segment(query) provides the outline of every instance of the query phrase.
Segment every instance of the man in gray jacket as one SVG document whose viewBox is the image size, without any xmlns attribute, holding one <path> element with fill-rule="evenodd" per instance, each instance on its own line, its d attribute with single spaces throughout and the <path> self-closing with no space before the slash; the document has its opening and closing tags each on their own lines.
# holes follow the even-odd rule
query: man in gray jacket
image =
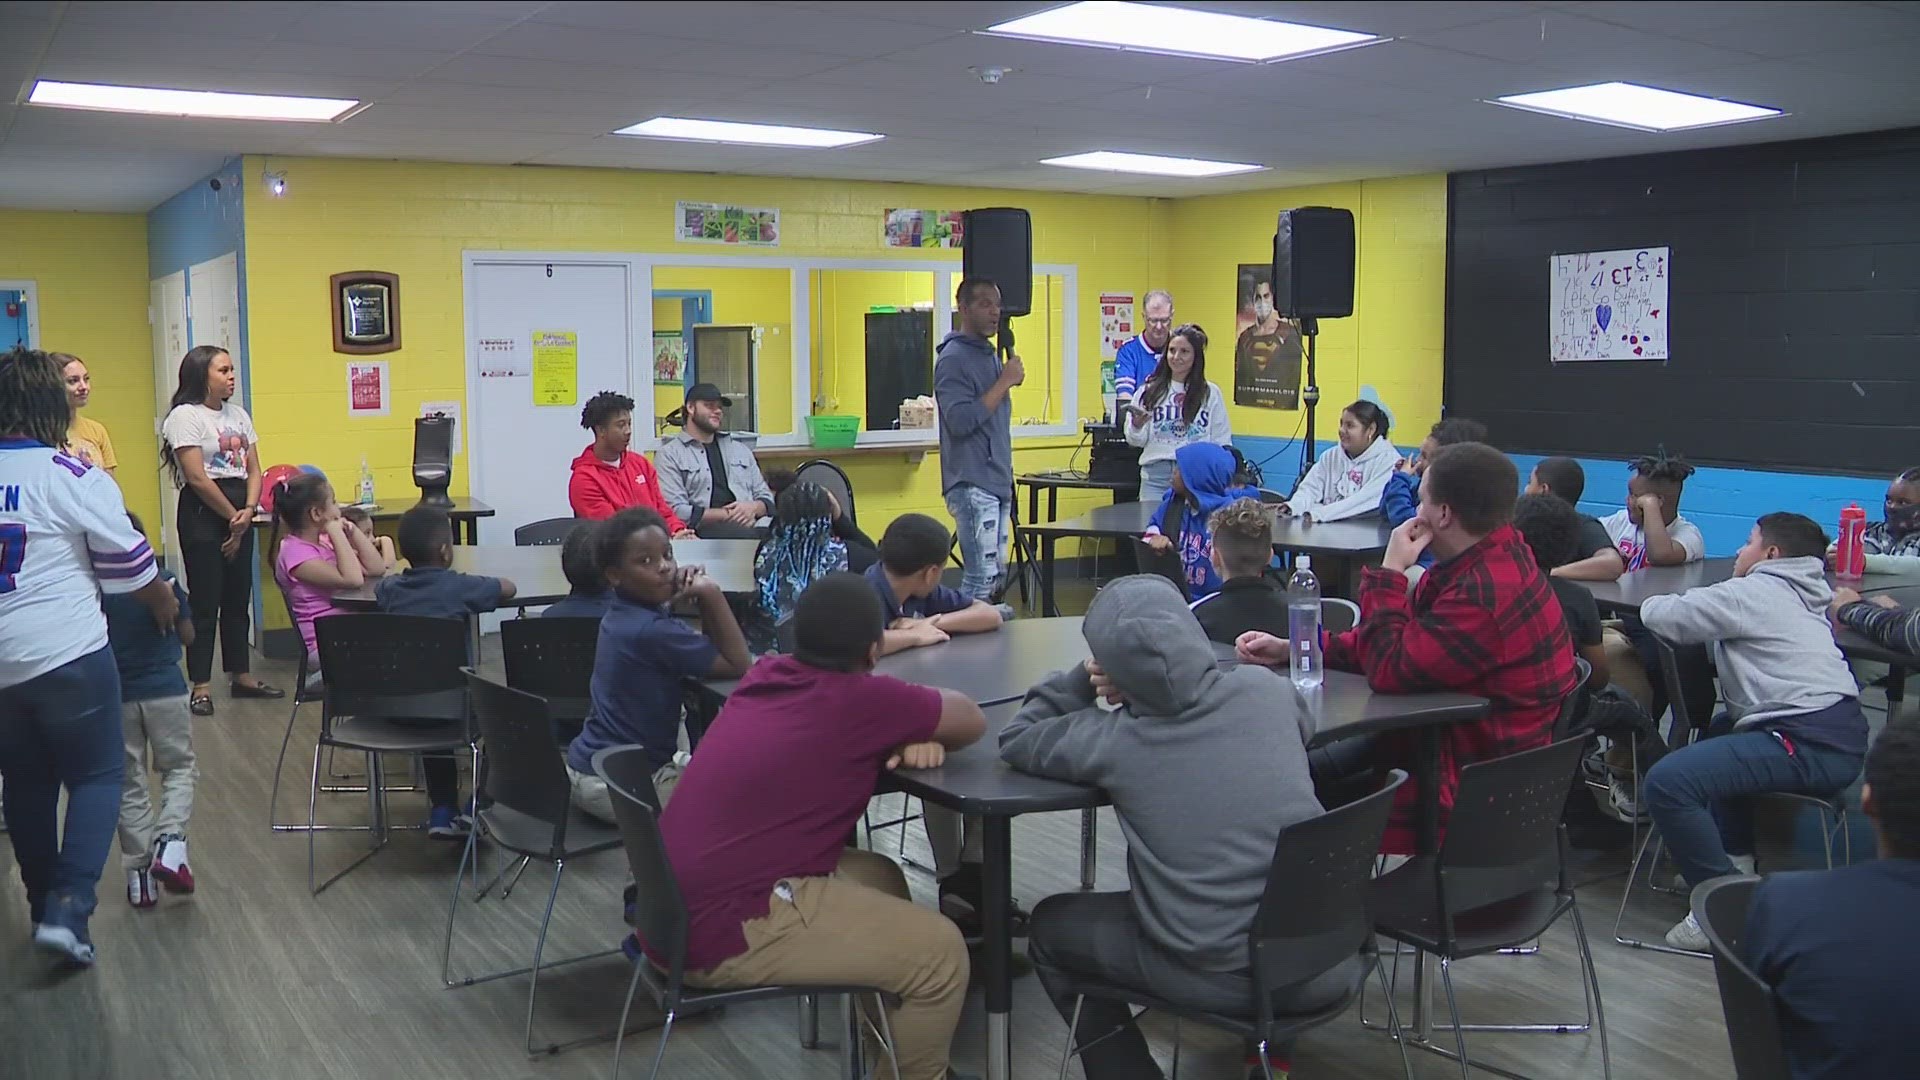
<svg viewBox="0 0 1920 1080">
<path fill-rule="evenodd" d="M 1220 669 L 1212 645 L 1172 584 L 1157 575 L 1121 577 L 1099 592 L 1086 614 L 1085 632 L 1093 660 L 1041 681 L 1000 735 L 1002 758 L 1022 771 L 1099 786 L 1110 795 L 1127 841 L 1131 892 L 1053 895 L 1035 907 L 1029 928 L 1029 954 L 1044 986 L 1064 1018 L 1075 1009 L 1068 978 L 1082 974 L 1200 1008 L 1243 1014 L 1252 1004 L 1247 938 L 1282 828 L 1323 813 L 1314 793 L 1305 746 L 1312 717 L 1286 680 L 1258 664 Z M 1080 1014 L 1076 1037 L 1089 1078 L 1161 1076 L 1126 1007 L 1088 1001 Z M 1333 1003 L 1364 971 L 1358 958 L 1292 990 L 1282 1007 L 1304 1011 Z"/>
<path fill-rule="evenodd" d="M 1007 540 L 1013 493 L 1010 391 L 1024 380 L 1024 365 L 1016 353 L 1001 362 L 992 343 L 1001 321 L 1000 291 L 994 282 L 981 278 L 967 278 L 957 288 L 957 309 L 961 329 L 943 339 L 937 352 L 934 383 L 938 414 L 943 497 L 954 520 L 964 566 L 961 591 L 977 599 L 991 600 Z"/>
<path fill-rule="evenodd" d="M 1803 515 L 1777 512 L 1760 517 L 1736 558 L 1733 579 L 1680 594 L 1647 598 L 1639 613 L 1646 629 L 1673 644 L 1708 644 L 1727 709 L 1709 728 L 1710 737 L 1666 755 L 1649 770 L 1642 786 L 1645 804 L 1673 860 L 1690 888 L 1713 877 L 1754 870 L 1751 823 L 1737 798 L 1776 791 L 1829 797 L 1848 787 L 1860 772 L 1867 744 L 1867 724 L 1859 705 L 1857 688 L 1835 641 L 1825 612 L 1833 594 L 1824 577 L 1825 535 L 1818 524 Z M 1673 947 L 1704 951 L 1709 943 L 1691 913 L 1665 936 Z"/>
</svg>

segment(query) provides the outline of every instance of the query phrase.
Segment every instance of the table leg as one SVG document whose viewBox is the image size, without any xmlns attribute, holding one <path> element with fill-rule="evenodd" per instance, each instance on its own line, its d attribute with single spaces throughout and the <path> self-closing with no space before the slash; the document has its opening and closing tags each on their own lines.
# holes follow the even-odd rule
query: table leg
<svg viewBox="0 0 1920 1080">
<path fill-rule="evenodd" d="M 1042 615 L 1054 618 L 1060 614 L 1055 601 L 1055 561 L 1056 541 L 1053 535 L 1047 534 L 1041 537 L 1041 564 L 1040 568 L 1041 582 L 1040 592 Z"/>
<path fill-rule="evenodd" d="M 1058 487 L 1049 488 L 1048 500 L 1049 504 L 1049 511 L 1048 522 L 1051 523 L 1058 520 Z"/>
<path fill-rule="evenodd" d="M 1011 933 L 1010 863 L 1011 859 L 1010 817 L 986 814 L 983 818 L 983 886 L 985 909 L 983 913 L 983 950 L 987 1043 L 986 1050 L 986 1080 L 1010 1080 Z"/>
<path fill-rule="evenodd" d="M 1029 510 L 1028 521 L 1032 522 L 1037 520 L 1038 511 L 1039 489 L 1038 485 L 1028 484 L 1029 499 L 1028 497 Z"/>
<path fill-rule="evenodd" d="M 1096 880 L 1097 809 L 1090 807 L 1083 811 L 1081 831 L 1081 854 L 1080 877 L 1081 891 L 1093 891 Z"/>
<path fill-rule="evenodd" d="M 1416 851 L 1423 855 L 1432 855 L 1438 849 L 1438 827 L 1441 742 L 1441 729 L 1434 724 L 1421 728 L 1418 769 L 1419 795 L 1416 806 Z M 1427 1042 L 1431 1032 L 1431 983 L 1427 976 L 1427 954 L 1419 950 L 1414 957 L 1413 1039 L 1418 1042 Z"/>
</svg>

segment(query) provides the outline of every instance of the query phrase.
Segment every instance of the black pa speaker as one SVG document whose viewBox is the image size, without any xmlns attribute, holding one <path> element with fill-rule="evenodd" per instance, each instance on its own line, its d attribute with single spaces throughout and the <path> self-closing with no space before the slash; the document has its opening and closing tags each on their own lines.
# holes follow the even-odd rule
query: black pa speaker
<svg viewBox="0 0 1920 1080">
<path fill-rule="evenodd" d="M 1355 224 L 1350 210 L 1326 207 L 1301 207 L 1280 213 L 1273 243 L 1272 290 L 1278 313 L 1289 318 L 1346 318 L 1353 314 L 1355 271 Z"/>
<path fill-rule="evenodd" d="M 967 278 L 985 278 L 994 282 L 1000 290 L 1002 317 L 1027 315 L 1031 312 L 1032 240 L 1030 217 L 1027 210 L 1001 207 L 963 211 L 963 276 Z"/>
</svg>

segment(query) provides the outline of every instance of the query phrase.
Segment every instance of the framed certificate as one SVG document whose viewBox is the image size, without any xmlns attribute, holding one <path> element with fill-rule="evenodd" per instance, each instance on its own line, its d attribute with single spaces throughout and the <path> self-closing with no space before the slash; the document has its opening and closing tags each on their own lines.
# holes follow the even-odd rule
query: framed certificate
<svg viewBox="0 0 1920 1080">
<path fill-rule="evenodd" d="M 333 334 L 333 350 L 338 353 L 365 355 L 392 352 L 401 348 L 398 278 L 395 274 L 376 271 L 354 271 L 331 275 L 330 282 Z"/>
</svg>

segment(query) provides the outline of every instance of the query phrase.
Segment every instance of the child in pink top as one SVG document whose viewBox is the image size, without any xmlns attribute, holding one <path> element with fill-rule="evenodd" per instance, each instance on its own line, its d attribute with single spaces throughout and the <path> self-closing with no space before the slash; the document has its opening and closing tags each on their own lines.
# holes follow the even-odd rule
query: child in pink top
<svg viewBox="0 0 1920 1080">
<path fill-rule="evenodd" d="M 369 579 L 384 575 L 391 568 L 370 535 L 342 516 L 330 485 L 323 475 L 307 473 L 277 484 L 274 494 L 274 511 L 287 535 L 281 540 L 275 564 L 275 578 L 285 593 L 292 618 L 307 650 L 309 670 L 318 672 L 314 619 L 346 610 L 336 606 L 331 598 L 339 591 L 360 587 Z"/>
</svg>

